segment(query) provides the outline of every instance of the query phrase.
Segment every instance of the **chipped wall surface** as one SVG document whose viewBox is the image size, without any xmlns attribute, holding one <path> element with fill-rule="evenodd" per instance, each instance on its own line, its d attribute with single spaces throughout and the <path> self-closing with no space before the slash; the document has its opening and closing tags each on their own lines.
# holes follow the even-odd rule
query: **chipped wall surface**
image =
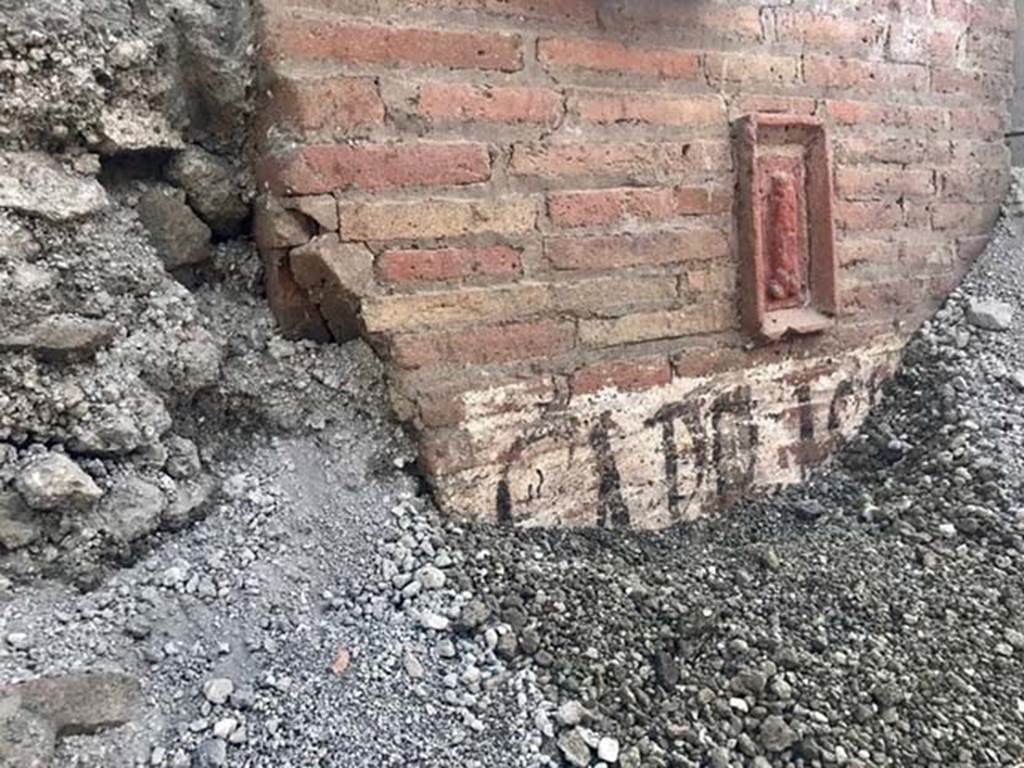
<svg viewBox="0 0 1024 768">
<path fill-rule="evenodd" d="M 794 479 L 851 428 L 899 346 L 950 290 L 985 244 L 1008 184 L 1009 153 L 1004 141 L 1012 83 L 1014 15 L 1012 4 L 990 0 L 751 3 L 573 0 L 539 3 L 528 0 L 262 0 L 259 11 L 260 108 L 254 129 L 261 200 L 255 219 L 271 303 L 285 332 L 320 339 L 366 336 L 386 361 L 396 409 L 421 442 L 421 461 L 445 506 L 462 514 L 514 522 L 660 525 L 718 504 L 743 489 Z M 749 311 L 752 292 L 740 277 L 750 256 L 743 212 L 753 196 L 737 192 L 736 126 L 752 114 L 765 126 L 814 126 L 815 158 L 789 164 L 784 149 L 776 160 L 794 173 L 795 227 L 785 248 L 769 238 L 767 259 L 811 270 L 762 316 Z M 665 407 L 686 410 L 700 440 L 676 424 L 677 459 L 660 454 L 664 427 L 649 421 Z M 838 391 L 851 414 L 801 439 L 799 416 L 835 399 Z M 728 444 L 754 468 L 749 483 L 720 479 Z M 746 435 L 716 436 L 747 409 L 752 414 Z M 799 396 L 787 381 L 819 369 Z M 668 502 L 673 481 L 687 502 Z M 691 476 L 704 449 L 704 475 Z"/>
</svg>

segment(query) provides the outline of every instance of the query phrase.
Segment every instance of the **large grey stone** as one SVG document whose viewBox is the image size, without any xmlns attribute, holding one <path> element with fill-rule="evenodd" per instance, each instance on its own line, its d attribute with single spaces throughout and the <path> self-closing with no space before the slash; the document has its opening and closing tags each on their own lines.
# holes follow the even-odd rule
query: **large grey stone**
<svg viewBox="0 0 1024 768">
<path fill-rule="evenodd" d="M 98 126 L 101 140 L 98 147 L 102 153 L 107 154 L 153 150 L 181 149 L 183 143 L 179 134 L 170 124 L 164 114 L 137 104 L 126 104 L 105 108 L 101 113 Z"/>
<path fill-rule="evenodd" d="M 195 477 L 201 469 L 201 463 L 195 443 L 187 438 L 176 435 L 170 435 L 165 439 L 164 444 L 167 450 L 167 459 L 164 466 L 165 471 L 172 477 L 181 480 Z"/>
<path fill-rule="evenodd" d="M 129 543 L 156 530 L 160 526 L 161 516 L 167 503 L 164 493 L 156 486 L 138 478 L 127 478 L 114 486 L 99 506 L 96 513 L 97 527 L 121 542 Z"/>
<path fill-rule="evenodd" d="M 117 413 L 103 414 L 92 423 L 80 425 L 76 430 L 70 443 L 73 450 L 83 454 L 102 456 L 111 456 L 129 453 L 140 447 L 144 439 L 134 419 L 127 414 Z"/>
<path fill-rule="evenodd" d="M 969 304 L 967 312 L 967 319 L 972 325 L 986 330 L 999 331 L 1004 331 L 1010 328 L 1013 317 L 1013 308 L 1007 303 L 991 299 L 972 299 Z"/>
<path fill-rule="evenodd" d="M 95 178 L 80 175 L 67 171 L 53 158 L 41 152 L 0 152 L 0 209 L 7 208 L 54 221 L 67 221 L 93 214 L 105 208 L 109 202 L 106 192 Z"/>
<path fill-rule="evenodd" d="M 170 270 L 202 263 L 209 260 L 211 231 L 186 204 L 169 193 L 156 187 L 143 194 L 137 208 L 141 220 L 149 232 L 150 240 L 166 268 Z"/>
<path fill-rule="evenodd" d="M 788 724 L 783 717 L 776 715 L 771 715 L 762 722 L 759 734 L 759 739 L 763 748 L 770 752 L 782 752 L 795 744 L 798 739 L 798 735 Z"/>
<path fill-rule="evenodd" d="M 10 550 L 21 548 L 30 544 L 38 538 L 41 532 L 41 526 L 36 513 L 29 509 L 18 494 L 10 491 L 0 491 L 0 547 Z"/>
<path fill-rule="evenodd" d="M 177 155 L 168 166 L 168 176 L 186 191 L 189 204 L 195 211 L 218 236 L 227 237 L 239 234 L 249 211 L 248 205 L 241 199 L 239 186 L 236 181 L 237 174 L 222 160 L 198 147 L 192 146 Z"/>
<path fill-rule="evenodd" d="M 590 765 L 591 757 L 591 749 L 584 737 L 580 727 L 562 732 L 558 739 L 558 747 L 568 764 L 580 768 L 586 768 Z"/>
<path fill-rule="evenodd" d="M 188 481 L 179 483 L 173 496 L 163 514 L 163 525 L 173 529 L 182 528 L 201 515 L 203 508 L 209 501 L 217 485 L 217 481 L 209 476 L 204 476 L 192 481 Z"/>
<path fill-rule="evenodd" d="M 88 475 L 73 461 L 63 454 L 51 453 L 30 462 L 16 478 L 15 487 L 30 508 L 42 511 L 70 510 L 83 511 L 91 507 L 102 495 L 102 491 Z"/>
<path fill-rule="evenodd" d="M 0 338 L 0 351 L 11 350 L 28 350 L 40 359 L 48 362 L 61 363 L 81 362 L 93 358 L 98 350 L 110 344 L 116 334 L 117 326 L 107 321 L 87 318 L 70 314 L 51 316 Z"/>
<path fill-rule="evenodd" d="M 192 765 L 195 768 L 221 768 L 227 765 L 227 746 L 225 741 L 220 738 L 208 739 L 200 744 L 193 756 Z"/>
<path fill-rule="evenodd" d="M 51 724 L 58 735 L 93 732 L 123 724 L 133 718 L 139 706 L 141 690 L 137 679 L 125 674 L 114 672 L 84 672 L 53 677 L 39 678 L 18 684 L 0 687 L 0 697 L 14 697 L 21 708 L 45 719 Z"/>
</svg>

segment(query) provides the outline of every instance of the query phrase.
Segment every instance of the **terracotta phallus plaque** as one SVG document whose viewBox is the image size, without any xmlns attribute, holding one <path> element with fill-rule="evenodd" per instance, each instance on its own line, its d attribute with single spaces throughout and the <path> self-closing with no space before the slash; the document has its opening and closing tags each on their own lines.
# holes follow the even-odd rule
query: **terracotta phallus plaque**
<svg viewBox="0 0 1024 768">
<path fill-rule="evenodd" d="M 746 332 L 769 342 L 793 334 L 821 332 L 834 324 L 837 309 L 831 154 L 825 127 L 814 117 L 769 114 L 744 116 L 734 125 L 738 174 L 737 218 L 741 261 L 741 314 Z"/>
</svg>

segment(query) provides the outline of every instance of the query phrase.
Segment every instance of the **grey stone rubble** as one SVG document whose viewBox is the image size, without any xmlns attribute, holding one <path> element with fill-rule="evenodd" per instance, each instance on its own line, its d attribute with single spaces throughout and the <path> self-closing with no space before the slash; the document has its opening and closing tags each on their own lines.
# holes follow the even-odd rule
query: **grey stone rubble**
<svg viewBox="0 0 1024 768">
<path fill-rule="evenodd" d="M 56 160 L 41 152 L 0 153 L 0 207 L 41 216 L 50 220 L 64 221 L 97 213 L 109 204 L 105 190 L 95 178 L 77 174 L 62 168 Z"/>
<path fill-rule="evenodd" d="M 1006 331 L 1012 326 L 1013 310 L 1012 306 L 1004 302 L 982 298 L 972 298 L 969 302 L 966 315 L 969 323 L 979 328 L 992 331 Z"/>
</svg>

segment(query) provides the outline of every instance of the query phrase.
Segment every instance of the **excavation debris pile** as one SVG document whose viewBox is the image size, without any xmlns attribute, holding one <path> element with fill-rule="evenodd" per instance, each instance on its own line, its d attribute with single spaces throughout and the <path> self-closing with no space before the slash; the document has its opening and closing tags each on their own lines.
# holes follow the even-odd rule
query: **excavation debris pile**
<svg viewBox="0 0 1024 768">
<path fill-rule="evenodd" d="M 249 294 L 259 269 L 246 242 L 232 239 L 247 229 L 251 189 L 241 156 L 251 68 L 247 3 L 164 0 L 143 4 L 94 0 L 43 0 L 0 7 L 0 214 L 0 577 L 27 580 L 48 573 L 84 586 L 97 584 L 108 562 L 131 559 L 157 530 L 179 528 L 205 512 L 218 482 L 205 468 L 204 452 L 217 451 L 215 435 L 204 430 L 197 395 L 232 379 L 229 360 L 264 346 L 273 326 L 266 320 L 230 349 L 220 327 L 207 321 L 189 289 L 203 285 L 214 294 L 229 282 Z"/>
</svg>

